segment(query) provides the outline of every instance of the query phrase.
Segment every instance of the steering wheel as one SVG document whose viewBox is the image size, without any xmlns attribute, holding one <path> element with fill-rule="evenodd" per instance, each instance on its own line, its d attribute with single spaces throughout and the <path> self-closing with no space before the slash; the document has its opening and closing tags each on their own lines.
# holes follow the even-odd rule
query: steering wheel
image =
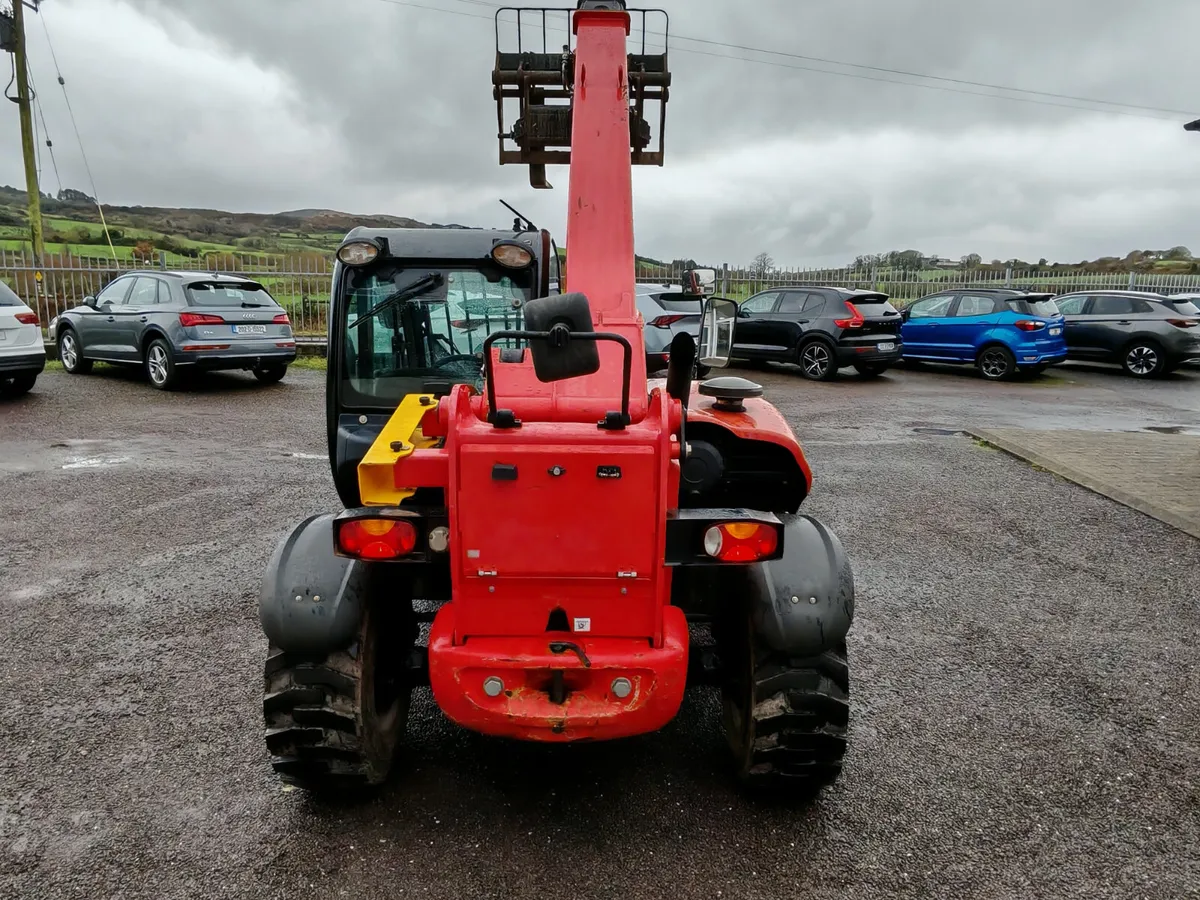
<svg viewBox="0 0 1200 900">
<path fill-rule="evenodd" d="M 462 354 L 456 354 L 443 357 L 434 362 L 433 368 L 440 368 L 455 364 L 469 363 L 473 364 L 479 368 L 482 368 L 483 362 L 480 358 L 474 355 Z"/>
</svg>

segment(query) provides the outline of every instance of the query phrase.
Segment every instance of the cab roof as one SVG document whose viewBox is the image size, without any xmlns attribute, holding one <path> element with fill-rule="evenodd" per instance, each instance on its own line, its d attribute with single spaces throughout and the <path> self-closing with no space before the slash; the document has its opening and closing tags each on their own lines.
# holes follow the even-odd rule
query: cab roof
<svg viewBox="0 0 1200 900">
<path fill-rule="evenodd" d="M 537 259 L 541 254 L 541 233 L 537 231 L 516 232 L 512 230 L 431 228 L 375 228 L 368 226 L 358 226 L 348 233 L 342 243 L 358 240 L 373 240 L 386 243 L 385 253 L 388 258 L 418 258 L 475 259 L 488 256 L 497 242 L 517 240 L 527 246 Z"/>
</svg>

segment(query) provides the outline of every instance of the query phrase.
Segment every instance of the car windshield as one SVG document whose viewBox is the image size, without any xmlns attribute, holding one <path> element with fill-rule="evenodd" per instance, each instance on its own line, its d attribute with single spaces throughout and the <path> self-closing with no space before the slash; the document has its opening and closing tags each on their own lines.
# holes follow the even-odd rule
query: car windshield
<svg viewBox="0 0 1200 900">
<path fill-rule="evenodd" d="M 197 282 L 184 286 L 189 305 L 205 307 L 257 307 L 277 305 L 269 293 L 260 285 L 250 282 L 243 283 Z"/>
<path fill-rule="evenodd" d="M 1055 317 L 1061 315 L 1059 308 L 1052 298 L 1034 297 L 1008 299 L 1008 304 L 1016 311 L 1023 314 L 1047 317 Z"/>
<path fill-rule="evenodd" d="M 1175 310 L 1180 314 L 1192 316 L 1200 315 L 1200 308 L 1193 301 L 1185 299 L 1176 299 L 1168 301 Z M 2 304 L 2 299 L 0 299 L 0 304 Z"/>
<path fill-rule="evenodd" d="M 341 369 L 346 406 L 395 408 L 406 394 L 422 392 L 429 381 L 468 383 L 482 390 L 483 344 L 489 333 L 522 328 L 522 304 L 531 297 L 533 271 L 514 273 L 483 269 L 382 266 L 360 271 L 348 270 L 343 280 L 338 316 L 344 336 Z M 396 303 L 394 296 L 412 288 L 417 295 Z M 429 275 L 440 275 L 440 279 L 427 281 Z"/>
</svg>

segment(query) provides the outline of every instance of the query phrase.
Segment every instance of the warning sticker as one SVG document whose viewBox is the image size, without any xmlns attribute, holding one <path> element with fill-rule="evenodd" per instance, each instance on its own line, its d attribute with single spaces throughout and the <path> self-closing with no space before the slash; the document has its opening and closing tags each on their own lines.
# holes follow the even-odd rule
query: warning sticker
<svg viewBox="0 0 1200 900">
<path fill-rule="evenodd" d="M 591 628 L 591 618 L 574 618 L 573 631 L 578 632 L 590 632 Z"/>
</svg>

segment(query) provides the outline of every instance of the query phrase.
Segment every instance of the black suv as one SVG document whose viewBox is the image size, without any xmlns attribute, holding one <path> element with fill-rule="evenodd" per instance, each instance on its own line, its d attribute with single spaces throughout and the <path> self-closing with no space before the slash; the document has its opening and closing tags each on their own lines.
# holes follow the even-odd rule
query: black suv
<svg viewBox="0 0 1200 900">
<path fill-rule="evenodd" d="M 1171 298 L 1151 293 L 1097 290 L 1067 294 L 1056 298 L 1056 304 L 1065 318 L 1065 334 L 1068 346 L 1068 359 L 1120 364 L 1127 374 L 1140 378 L 1155 378 L 1173 371 L 1183 364 L 1200 362 L 1200 309 L 1189 298 Z"/>
<path fill-rule="evenodd" d="M 733 358 L 742 360 L 787 362 L 799 365 L 805 378 L 812 380 L 833 380 L 840 368 L 852 366 L 862 375 L 872 377 L 879 375 L 901 359 L 901 315 L 891 304 L 886 294 L 832 287 L 799 285 L 767 290 L 754 295 L 740 305 L 734 339 Z"/>
</svg>

